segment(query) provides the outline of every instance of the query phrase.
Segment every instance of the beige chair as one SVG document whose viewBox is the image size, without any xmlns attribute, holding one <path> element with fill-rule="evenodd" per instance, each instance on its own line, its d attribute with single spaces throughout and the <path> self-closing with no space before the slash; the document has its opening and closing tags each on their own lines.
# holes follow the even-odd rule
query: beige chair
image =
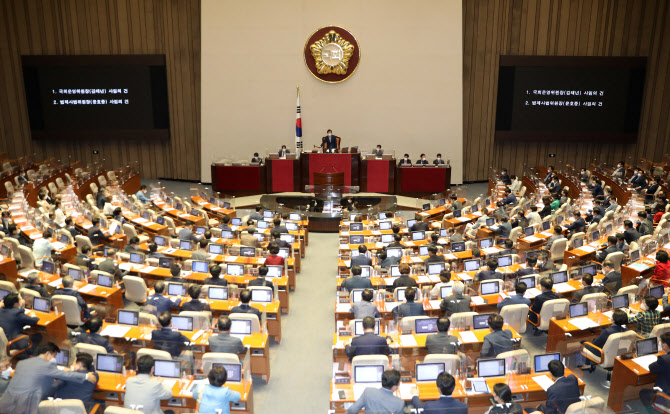
<svg viewBox="0 0 670 414">
<path fill-rule="evenodd" d="M 98 182 L 99 182 L 101 186 L 107 186 L 107 182 L 104 176 L 102 175 L 98 177 Z"/>
<path fill-rule="evenodd" d="M 670 332 L 670 323 L 666 323 L 662 324 L 659 324 L 654 326 L 654 327 L 649 335 L 649 337 L 655 337 L 660 338 L 660 337 L 663 333 Z"/>
<path fill-rule="evenodd" d="M 89 414 L 86 409 L 83 402 L 77 399 L 67 399 L 63 400 L 59 399 L 53 399 L 40 402 L 38 408 L 38 414 Z M 90 413 L 99 413 L 99 405 L 96 405 Z"/>
<path fill-rule="evenodd" d="M 584 343 L 581 350 L 582 355 L 596 364 L 607 370 L 607 379 L 603 386 L 608 387 L 610 381 L 613 368 L 616 357 L 631 353 L 637 337 L 635 331 L 625 331 L 627 332 L 618 333 L 610 335 L 602 348 L 596 346 L 589 342 Z M 599 350 L 602 355 L 598 356 L 585 347 L 587 345 Z"/>
<path fill-rule="evenodd" d="M 116 181 L 117 179 L 117 175 L 116 177 L 115 171 L 108 171 L 107 174 L 107 179 L 111 181 Z"/>
<path fill-rule="evenodd" d="M 453 375 L 457 375 L 459 373 L 461 366 L 461 360 L 460 356 L 456 355 L 448 354 L 427 354 L 422 362 L 427 363 L 445 363 L 445 371 Z"/>
<path fill-rule="evenodd" d="M 105 409 L 104 414 L 143 414 L 143 412 L 141 411 L 126 408 L 114 406 L 109 406 Z"/>
<path fill-rule="evenodd" d="M 550 251 L 551 256 L 551 260 L 555 262 L 558 261 L 562 261 L 564 257 L 564 253 L 566 250 L 568 242 L 566 238 L 560 238 L 555 240 L 552 245 Z"/>
<path fill-rule="evenodd" d="M 139 312 L 139 316 L 138 319 L 139 325 L 157 326 L 159 323 L 157 316 L 151 313 L 145 312 Z"/>
<path fill-rule="evenodd" d="M 626 294 L 630 295 L 629 296 L 629 302 L 632 303 L 635 295 L 636 295 L 641 288 L 640 286 L 636 285 L 632 285 L 628 286 L 624 286 L 619 289 L 615 296 Z"/>
<path fill-rule="evenodd" d="M 586 399 L 572 404 L 566 409 L 565 414 L 600 414 L 605 412 L 605 402 L 602 398 L 598 397 L 593 397 L 595 398 Z"/>
<path fill-rule="evenodd" d="M 530 356 L 527 350 L 523 349 L 513 350 L 514 351 L 503 352 L 497 355 L 496 358 L 501 359 L 505 359 L 505 364 L 507 372 L 514 371 L 528 372 L 531 364 L 530 360 Z"/>
<path fill-rule="evenodd" d="M 9 196 L 14 193 L 15 189 L 11 181 L 7 180 L 4 184 L 7 192 L 8 197 Z"/>
<path fill-rule="evenodd" d="M 61 177 L 57 177 L 55 181 L 58 188 L 61 189 L 65 187 L 65 184 L 62 178 Z"/>
<path fill-rule="evenodd" d="M 0 289 L 3 289 L 11 292 L 12 293 L 16 293 L 18 292 L 14 284 L 8 281 L 1 281 L 0 279 Z"/>
<path fill-rule="evenodd" d="M 92 193 L 95 194 L 98 192 L 98 186 L 93 182 L 91 183 L 90 184 L 90 188 Z"/>
<path fill-rule="evenodd" d="M 512 240 L 513 243 L 516 243 L 520 235 L 523 230 L 524 229 L 520 227 L 516 227 L 512 229 L 509 235 L 509 239 Z"/>
<path fill-rule="evenodd" d="M 607 294 L 600 292 L 596 293 L 587 294 L 582 297 L 580 301 L 582 303 L 588 303 L 588 310 L 596 309 L 597 304 L 598 306 L 599 304 L 601 309 L 607 302 Z"/>
<path fill-rule="evenodd" d="M 207 375 L 211 369 L 214 363 L 231 364 L 240 364 L 239 358 L 237 354 L 229 353 L 225 353 L 209 352 L 202 355 L 202 371 L 204 375 Z"/>
<path fill-rule="evenodd" d="M 566 299 L 553 299 L 545 302 L 542 307 L 538 316 L 538 322 L 536 323 L 532 322 L 529 317 L 528 322 L 541 331 L 548 331 L 550 320 L 557 316 L 567 314 L 569 307 L 569 301 Z"/>
<path fill-rule="evenodd" d="M 126 291 L 126 299 L 132 301 L 136 303 L 145 303 L 147 296 L 147 287 L 144 280 L 140 277 L 134 276 L 124 276 L 123 279 Z"/>
<path fill-rule="evenodd" d="M 96 363 L 98 354 L 107 354 L 107 350 L 103 346 L 84 343 L 77 343 L 74 347 L 75 353 L 79 353 L 81 352 L 86 353 L 92 356 L 94 363 Z"/>
<path fill-rule="evenodd" d="M 208 311 L 181 311 L 178 316 L 189 316 L 193 318 L 193 329 L 196 330 L 204 329 L 205 330 L 210 329 L 212 325 L 211 318 L 212 320 L 212 312 Z"/>
<path fill-rule="evenodd" d="M 150 355 L 156 360 L 172 360 L 172 357 L 170 353 L 166 351 L 159 350 L 147 348 L 142 348 L 137 351 L 137 356 L 136 354 L 137 359 L 145 355 Z"/>
<path fill-rule="evenodd" d="M 21 260 L 20 266 L 22 270 L 27 269 L 35 269 L 35 259 L 33 253 L 31 249 L 25 246 L 18 246 L 18 250 Z"/>
<path fill-rule="evenodd" d="M 473 316 L 478 314 L 475 312 L 460 312 L 452 314 L 450 318 L 451 322 L 451 327 L 453 328 L 460 329 L 464 327 L 473 327 Z"/>
<path fill-rule="evenodd" d="M 251 321 L 251 332 L 254 333 L 260 332 L 261 327 L 260 326 L 260 321 L 257 315 L 253 314 L 245 313 L 231 313 L 229 316 L 230 320 L 233 321 L 238 320 Z"/>
<path fill-rule="evenodd" d="M 404 331 L 410 331 L 414 332 L 415 330 L 415 321 L 418 319 L 431 319 L 431 317 L 429 316 L 406 316 L 408 317 L 403 317 L 400 321 L 399 325 L 401 330 Z"/>
<path fill-rule="evenodd" d="M 79 305 L 76 298 L 72 296 L 66 295 L 54 295 L 51 299 L 52 303 L 55 307 L 60 309 L 65 315 L 66 319 L 66 324 L 69 326 L 80 326 L 84 324 L 84 321 L 82 315 L 82 310 Z"/>
<path fill-rule="evenodd" d="M 576 232 L 571 236 L 569 241 L 568 244 L 568 248 L 570 249 L 574 248 L 575 242 L 576 241 L 580 239 L 584 240 L 583 239 L 585 238 L 585 233 L 583 232 Z"/>
<path fill-rule="evenodd" d="M 54 195 L 58 194 L 58 189 L 54 182 L 49 182 L 48 185 L 49 191 L 50 191 L 52 195 Z"/>
<path fill-rule="evenodd" d="M 150 240 L 149 236 L 145 235 L 140 235 L 136 232 L 135 227 L 131 225 L 126 223 L 127 224 L 123 224 L 123 231 L 124 233 L 128 238 L 129 239 L 133 237 L 138 237 L 140 241 L 140 243 L 144 243 Z"/>
<path fill-rule="evenodd" d="M 385 355 L 362 355 L 356 356 L 352 359 L 351 365 L 352 373 L 356 366 L 375 365 L 382 365 L 384 368 L 384 370 L 388 370 L 390 365 L 389 362 L 389 358 Z"/>
<path fill-rule="evenodd" d="M 173 219 L 167 216 L 164 216 L 165 224 L 168 228 L 169 234 L 174 237 L 177 235 L 176 231 L 176 227 L 174 222 Z"/>
<path fill-rule="evenodd" d="M 35 296 L 36 297 L 41 297 L 41 294 L 38 292 L 29 288 L 21 288 L 19 291 L 20 296 L 25 302 L 27 308 L 32 308 L 33 306 Z"/>
<path fill-rule="evenodd" d="M 2 328 L 0 328 L 0 360 L 9 357 L 13 358 L 25 352 L 30 350 L 32 343 L 27 335 L 21 335 L 17 337 L 10 341 L 7 338 Z M 21 340 L 28 340 L 30 345 L 30 346 L 24 349 L 10 349 L 10 345 Z"/>
<path fill-rule="evenodd" d="M 621 264 L 623 259 L 625 258 L 625 254 L 622 252 L 613 252 L 615 253 L 611 253 L 606 256 L 605 261 L 611 261 L 614 267 L 614 271 L 620 272 L 621 270 Z"/>
<path fill-rule="evenodd" d="M 521 334 L 525 333 L 527 325 L 527 319 L 529 311 L 529 306 L 524 304 L 514 304 L 510 305 L 507 305 L 502 308 L 500 314 L 503 318 L 505 322 L 517 332 Z"/>
<path fill-rule="evenodd" d="M 89 246 L 92 250 L 94 247 L 89 237 L 88 236 L 80 235 L 76 235 L 75 238 L 78 252 L 81 253 L 81 248 L 84 246 Z"/>
</svg>

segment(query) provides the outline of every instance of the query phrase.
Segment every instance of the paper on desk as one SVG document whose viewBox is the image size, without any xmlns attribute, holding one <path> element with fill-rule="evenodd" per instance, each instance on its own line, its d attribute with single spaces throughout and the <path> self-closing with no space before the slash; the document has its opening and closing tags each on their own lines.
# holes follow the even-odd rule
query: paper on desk
<svg viewBox="0 0 670 414">
<path fill-rule="evenodd" d="M 401 335 L 399 336 L 400 342 L 400 344 L 404 346 L 417 346 L 417 343 L 415 338 L 414 335 Z"/>
<path fill-rule="evenodd" d="M 398 391 L 400 395 L 400 398 L 406 401 L 411 400 L 413 396 L 412 392 L 416 386 L 414 383 L 401 383 L 399 386 Z"/>
<path fill-rule="evenodd" d="M 581 330 L 583 330 L 599 326 L 599 324 L 590 319 L 586 317 L 577 317 L 579 318 L 574 318 L 569 320 L 569 323 Z"/>
<path fill-rule="evenodd" d="M 588 245 L 584 245 L 579 249 L 588 253 L 590 253 L 596 251 L 596 248 Z"/>
<path fill-rule="evenodd" d="M 472 277 L 466 273 L 458 273 L 457 275 L 460 279 L 464 281 L 471 280 L 472 280 Z"/>
<path fill-rule="evenodd" d="M 163 378 L 162 380 L 163 384 L 167 386 L 169 389 L 173 389 L 174 385 L 177 383 L 177 379 L 169 379 Z"/>
<path fill-rule="evenodd" d="M 59 278 L 49 283 L 48 285 L 52 287 L 56 287 L 60 286 L 62 282 L 62 278 Z"/>
<path fill-rule="evenodd" d="M 27 225 L 29 226 L 25 226 L 21 227 L 21 231 L 26 231 L 33 230 L 34 228 L 34 226 Z"/>
<path fill-rule="evenodd" d="M 126 271 L 130 271 L 132 266 L 132 264 L 130 263 L 120 263 L 119 266 L 120 269 Z"/>
<path fill-rule="evenodd" d="M 549 232 L 544 231 L 540 233 L 538 233 L 546 237 L 551 237 L 553 234 Z"/>
<path fill-rule="evenodd" d="M 461 342 L 466 343 L 474 343 L 479 342 L 474 332 L 470 331 L 462 331 L 458 332 L 459 336 L 460 336 Z"/>
<path fill-rule="evenodd" d="M 351 260 L 345 260 L 344 262 L 346 267 L 348 268 L 351 267 Z"/>
<path fill-rule="evenodd" d="M 405 245 L 408 247 L 412 247 L 415 246 L 415 243 L 411 241 L 407 241 L 406 243 L 405 241 Z"/>
<path fill-rule="evenodd" d="M 470 221 L 470 219 L 466 217 L 460 217 L 456 219 L 457 221 L 461 222 L 465 222 Z"/>
<path fill-rule="evenodd" d="M 613 311 L 606 311 L 608 312 L 603 312 L 603 316 L 605 316 L 611 318 L 612 318 L 613 314 Z"/>
<path fill-rule="evenodd" d="M 550 386 L 554 384 L 554 381 L 546 375 L 543 375 L 539 376 L 534 376 L 533 379 L 543 390 L 547 391 L 547 390 Z"/>
<path fill-rule="evenodd" d="M 150 273 L 155 270 L 157 269 L 157 267 L 151 266 L 145 266 L 143 270 L 144 270 L 145 273 Z"/>
<path fill-rule="evenodd" d="M 574 290 L 572 286 L 567 283 L 557 283 L 559 284 L 554 284 L 553 287 L 557 292 L 562 293 L 569 291 Z"/>
<path fill-rule="evenodd" d="M 639 271 L 643 271 L 649 269 L 649 266 L 648 266 L 643 263 L 634 263 L 629 265 L 629 267 Z"/>
<path fill-rule="evenodd" d="M 381 249 L 384 248 L 385 244 L 385 243 L 380 242 L 376 242 L 375 245 L 375 246 L 377 249 Z"/>
<path fill-rule="evenodd" d="M 652 363 L 657 361 L 657 355 L 647 355 L 642 357 L 634 358 L 633 361 L 634 362 L 640 366 L 648 371 L 649 371 L 649 365 Z"/>
<path fill-rule="evenodd" d="M 336 306 L 336 312 L 349 312 L 349 311 L 351 308 L 351 304 L 349 303 L 337 303 Z"/>
<path fill-rule="evenodd" d="M 431 283 L 431 281 L 430 277 L 426 276 L 418 276 L 418 283 L 423 284 Z"/>
<path fill-rule="evenodd" d="M 99 335 L 117 338 L 123 337 L 131 328 L 130 326 L 111 325 L 107 325 Z"/>
<path fill-rule="evenodd" d="M 450 253 L 443 255 L 446 261 L 447 260 L 457 260 L 457 257 L 454 255 Z"/>
<path fill-rule="evenodd" d="M 524 297 L 528 298 L 532 298 L 531 299 L 541 294 L 540 290 L 536 288 L 533 288 L 529 289 L 525 292 Z"/>
<path fill-rule="evenodd" d="M 349 231 L 341 231 L 340 235 L 341 234 L 343 236 L 349 236 Z"/>
<path fill-rule="evenodd" d="M 390 277 L 386 277 L 388 278 L 384 278 L 384 281 L 387 286 L 389 286 L 393 285 L 394 278 Z"/>
<path fill-rule="evenodd" d="M 402 303 L 400 302 L 387 302 L 386 304 L 385 302 L 386 311 L 391 311 L 396 307 Z"/>
<path fill-rule="evenodd" d="M 429 275 L 428 277 L 431 282 L 434 283 L 439 283 L 440 281 L 440 279 L 438 275 Z"/>
<path fill-rule="evenodd" d="M 412 263 L 423 263 L 423 259 L 422 261 L 421 257 L 412 257 L 410 258 Z"/>
<path fill-rule="evenodd" d="M 496 254 L 499 252 L 499 249 L 495 247 L 487 247 L 489 248 L 484 248 L 483 250 L 487 255 L 491 255 Z"/>
<path fill-rule="evenodd" d="M 340 249 L 343 250 L 348 250 L 349 248 L 349 244 L 340 244 Z"/>
<path fill-rule="evenodd" d="M 256 263 L 259 264 L 264 264 L 266 259 L 267 258 L 261 257 L 263 258 L 256 258 Z"/>
<path fill-rule="evenodd" d="M 162 253 L 170 254 L 175 252 L 178 249 L 172 248 L 167 248 L 163 250 L 162 249 Z"/>
<path fill-rule="evenodd" d="M 437 243 L 441 245 L 445 245 L 449 243 L 449 240 L 442 238 L 440 239 L 438 239 Z"/>
<path fill-rule="evenodd" d="M 207 385 L 209 384 L 209 380 L 207 379 L 202 379 L 200 380 L 193 380 L 191 384 L 188 388 L 188 393 L 190 394 L 192 393 L 194 388 L 199 385 Z"/>
<path fill-rule="evenodd" d="M 58 242 L 52 242 L 53 247 L 54 245 L 55 250 L 61 250 L 65 248 L 67 246 L 64 243 L 60 242 L 56 241 Z"/>
<path fill-rule="evenodd" d="M 376 236 L 381 236 L 382 232 L 381 234 L 381 231 L 377 230 L 373 230 L 375 231 L 372 231 L 372 234 Z"/>
<path fill-rule="evenodd" d="M 156 223 L 152 221 L 149 221 L 144 224 L 147 226 L 152 226 L 156 224 Z"/>
<path fill-rule="evenodd" d="M 440 308 L 441 300 L 437 299 L 439 300 L 430 300 L 429 303 L 433 310 L 434 309 L 438 309 Z"/>
<path fill-rule="evenodd" d="M 523 238 L 526 241 L 531 242 L 531 243 L 540 241 L 541 239 L 535 236 L 534 236 L 530 235 L 532 236 L 527 236 Z"/>
<path fill-rule="evenodd" d="M 486 303 L 486 301 L 480 296 L 473 296 L 472 298 L 471 296 L 471 301 L 476 305 L 482 305 Z"/>
<path fill-rule="evenodd" d="M 78 289 L 78 292 L 83 293 L 87 293 L 95 289 L 97 286 L 93 284 L 88 284 Z"/>
<path fill-rule="evenodd" d="M 238 258 L 238 256 L 229 256 L 224 260 L 227 262 L 235 262 Z"/>
</svg>

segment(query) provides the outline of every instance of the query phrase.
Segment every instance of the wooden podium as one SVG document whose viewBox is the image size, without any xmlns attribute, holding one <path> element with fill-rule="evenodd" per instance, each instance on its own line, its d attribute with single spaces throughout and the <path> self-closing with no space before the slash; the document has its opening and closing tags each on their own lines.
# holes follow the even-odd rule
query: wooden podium
<svg viewBox="0 0 670 414">
<path fill-rule="evenodd" d="M 317 198 L 325 198 L 340 197 L 343 191 L 344 183 L 344 172 L 336 172 L 330 173 L 314 172 L 313 175 L 314 191 Z"/>
</svg>

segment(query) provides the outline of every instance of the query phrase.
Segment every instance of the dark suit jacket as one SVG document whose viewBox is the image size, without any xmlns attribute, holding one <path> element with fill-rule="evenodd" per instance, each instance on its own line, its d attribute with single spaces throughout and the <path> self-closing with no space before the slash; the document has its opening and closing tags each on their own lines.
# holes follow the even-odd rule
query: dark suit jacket
<svg viewBox="0 0 670 414">
<path fill-rule="evenodd" d="M 93 246 L 101 245 L 103 241 L 107 240 L 107 238 L 104 234 L 99 228 L 95 227 L 90 227 L 88 230 L 88 236 Z"/>
<path fill-rule="evenodd" d="M 261 312 L 257 309 L 247 304 L 241 304 L 232 308 L 230 313 L 252 313 L 257 315 L 260 321 L 261 316 Z"/>
<path fill-rule="evenodd" d="M 224 287 L 228 285 L 228 281 L 226 279 L 219 277 L 220 278 L 207 277 L 203 282 L 204 285 L 209 285 L 224 286 Z"/>
<path fill-rule="evenodd" d="M 474 276 L 480 281 L 490 280 L 493 279 L 499 279 L 504 280 L 504 276 L 503 274 L 496 271 L 487 270 L 483 270 L 479 272 Z"/>
<path fill-rule="evenodd" d="M 406 159 L 402 158 L 399 163 L 399 165 L 412 165 L 412 163 L 410 159 L 404 160 Z"/>
<path fill-rule="evenodd" d="M 610 335 L 618 333 L 626 332 L 626 329 L 622 327 L 616 325 L 612 325 L 604 329 L 596 339 L 592 343 L 596 346 L 602 349 Z M 601 353 L 594 349 L 593 350 L 599 354 Z"/>
<path fill-rule="evenodd" d="M 351 276 L 342 281 L 341 286 L 345 288 L 349 291 L 353 289 L 366 289 L 364 288 L 372 289 L 372 284 L 370 278 L 365 278 L 358 276 Z"/>
<path fill-rule="evenodd" d="M 78 253 L 76 256 L 75 260 L 77 265 L 80 266 L 88 266 L 88 264 L 91 260 L 91 258 L 81 253 Z"/>
<path fill-rule="evenodd" d="M 526 267 L 528 268 L 522 268 L 520 269 L 516 272 L 517 276 L 524 276 L 538 273 L 540 272 L 536 269 Z"/>
<path fill-rule="evenodd" d="M 579 290 L 574 292 L 571 301 L 573 303 L 578 303 L 581 301 L 582 297 L 588 294 L 596 293 L 600 292 L 600 289 L 596 287 L 592 286 L 585 286 L 585 287 Z"/>
<path fill-rule="evenodd" d="M 70 233 L 73 238 L 80 234 L 80 233 L 76 228 L 75 226 L 66 226 L 65 229 L 66 230 Z"/>
<path fill-rule="evenodd" d="M 619 251 L 616 246 L 608 246 L 608 247 L 600 252 L 597 256 L 597 260 L 600 262 L 604 261 L 608 254 L 613 253 L 615 253 Z"/>
<path fill-rule="evenodd" d="M 622 284 L 622 276 L 620 272 L 612 271 L 606 275 L 602 280 L 602 283 L 610 292 L 615 293 L 621 288 Z"/>
<path fill-rule="evenodd" d="M 30 317 L 26 315 L 24 309 L 18 308 L 0 308 L 0 326 L 4 331 L 6 337 L 10 341 L 23 334 L 23 327 L 27 325 L 34 326 L 39 321 L 39 317 Z"/>
<path fill-rule="evenodd" d="M 441 159 L 435 159 L 433 162 L 434 165 L 443 165 L 445 164 L 444 160 L 440 158 Z"/>
<path fill-rule="evenodd" d="M 628 244 L 632 243 L 633 241 L 637 241 L 641 236 L 637 230 L 633 228 L 629 228 L 624 231 L 624 238 Z"/>
<path fill-rule="evenodd" d="M 417 160 L 415 164 L 422 165 L 428 165 L 429 163 L 430 162 L 426 159 L 421 159 Z"/>
<path fill-rule="evenodd" d="M 113 353 L 114 349 L 107 338 L 103 337 L 98 333 L 94 333 L 84 332 L 79 335 L 77 339 L 77 343 L 82 343 L 102 346 L 106 349 L 108 353 Z"/>
<path fill-rule="evenodd" d="M 470 310 L 471 297 L 467 295 L 451 295 L 446 297 L 441 301 L 440 307 L 443 312 L 445 316 L 450 316 L 454 313 L 463 312 L 469 312 Z"/>
<path fill-rule="evenodd" d="M 210 311 L 210 307 L 208 304 L 197 299 L 195 300 L 192 299 L 191 301 L 184 303 L 181 307 L 181 311 Z"/>
<path fill-rule="evenodd" d="M 155 294 L 147 297 L 146 305 L 153 305 L 156 309 L 156 314 L 159 315 L 164 312 L 170 312 L 174 305 L 170 298 L 163 295 Z"/>
<path fill-rule="evenodd" d="M 56 289 L 53 293 L 53 295 L 66 295 L 75 297 L 80 307 L 84 312 L 84 318 L 90 318 L 90 314 L 88 309 L 87 304 L 79 292 L 71 288 L 62 288 L 60 289 Z"/>
<path fill-rule="evenodd" d="M 580 392 L 577 378 L 573 375 L 569 375 L 571 376 L 558 378 L 555 383 L 547 389 L 547 401 L 545 414 L 560 414 L 565 412 L 570 404 L 578 402 L 580 397 Z"/>
<path fill-rule="evenodd" d="M 543 304 L 547 301 L 556 299 L 560 299 L 560 296 L 556 293 L 552 291 L 543 291 L 541 294 L 535 297 L 530 310 L 538 314 L 539 314 L 542 308 Z M 533 313 L 529 313 L 529 317 L 533 322 L 537 322 L 537 316 Z"/>
<path fill-rule="evenodd" d="M 372 265 L 372 260 L 371 258 L 364 255 L 358 254 L 360 255 L 351 258 L 351 267 L 356 266 L 354 265 L 364 266 L 368 266 Z"/>
<path fill-rule="evenodd" d="M 410 231 L 414 232 L 417 231 L 428 231 L 430 230 L 430 226 L 425 222 L 417 222 L 413 224 L 413 225 L 410 229 Z"/>
<path fill-rule="evenodd" d="M 249 281 L 248 286 L 260 286 L 273 287 L 273 283 L 263 277 L 258 277 Z"/>
<path fill-rule="evenodd" d="M 586 224 L 585 220 L 581 217 L 579 217 L 572 223 L 567 226 L 567 229 L 573 231 L 571 230 L 578 231 L 584 231 Z"/>
<path fill-rule="evenodd" d="M 408 275 L 400 275 L 402 276 L 396 278 L 393 283 L 391 287 L 390 287 L 386 289 L 392 292 L 397 288 L 400 287 L 413 287 L 418 288 L 418 285 L 416 281 Z"/>
<path fill-rule="evenodd" d="M 174 331 L 168 327 L 160 329 L 153 330 L 151 339 L 154 349 L 166 351 L 170 353 L 173 358 L 178 357 L 179 356 L 184 345 L 190 340 L 178 331 Z"/>
<path fill-rule="evenodd" d="M 84 404 L 87 410 L 91 410 L 94 405 L 93 395 L 96 385 L 86 380 L 83 384 L 69 381 L 56 380 L 54 384 L 55 391 L 54 398 L 67 399 L 74 399 L 81 400 Z M 94 370 L 90 371 L 95 375 L 96 379 L 99 380 L 99 374 Z M 78 370 L 77 372 L 87 374 L 88 370 Z"/>
<path fill-rule="evenodd" d="M 502 173 L 500 176 L 500 180 L 503 181 L 504 184 L 508 186 L 511 185 L 511 180 L 509 174 L 505 173 Z"/>
<path fill-rule="evenodd" d="M 423 403 L 418 396 L 413 396 L 412 401 L 413 406 L 418 409 L 423 408 L 425 414 L 468 414 L 468 407 L 466 403 L 458 400 L 453 399 L 453 397 L 449 396 L 441 395 L 439 399 Z"/>
<path fill-rule="evenodd" d="M 499 303 L 498 303 L 497 307 L 499 311 L 505 306 L 507 305 L 524 304 L 529 306 L 529 308 L 531 303 L 530 299 L 526 298 L 523 296 L 518 294 L 514 294 L 505 298 Z"/>
<path fill-rule="evenodd" d="M 393 309 L 393 314 L 401 318 L 411 316 L 421 316 L 426 314 L 423 308 L 423 304 L 419 302 L 409 302 L 405 303 L 399 305 Z"/>
<path fill-rule="evenodd" d="M 49 296 L 47 290 L 45 286 L 41 284 L 37 284 L 39 285 L 26 285 L 25 288 L 38 292 L 42 298 L 48 298 Z"/>
<path fill-rule="evenodd" d="M 551 215 L 552 211 L 551 210 L 551 206 L 549 205 L 544 205 L 544 206 L 540 212 L 537 214 L 539 214 L 541 218 L 545 218 L 547 216 Z"/>
<path fill-rule="evenodd" d="M 649 370 L 650 372 L 658 375 L 655 385 L 656 386 L 662 389 L 665 394 L 670 393 L 670 354 L 663 355 L 659 355 L 656 362 L 651 363 L 649 366 Z"/>
<path fill-rule="evenodd" d="M 97 192 L 95 197 L 96 201 L 96 205 L 98 209 L 102 210 L 104 207 L 105 201 L 105 197 L 103 192 L 99 191 L 100 192 Z"/>
<path fill-rule="evenodd" d="M 390 355 L 390 350 L 385 338 L 382 337 L 370 332 L 353 338 L 351 344 L 345 347 L 345 351 L 347 355 L 351 359 L 356 356 L 361 355 Z"/>
<path fill-rule="evenodd" d="M 338 143 L 339 137 L 333 135 L 329 137 L 327 136 L 322 137 L 322 142 L 321 146 L 326 149 L 337 149 L 338 147 Z"/>
</svg>

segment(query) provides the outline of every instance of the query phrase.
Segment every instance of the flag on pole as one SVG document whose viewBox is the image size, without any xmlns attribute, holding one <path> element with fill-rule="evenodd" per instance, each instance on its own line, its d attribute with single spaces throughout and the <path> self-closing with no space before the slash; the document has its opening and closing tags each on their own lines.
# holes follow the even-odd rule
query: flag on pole
<svg viewBox="0 0 670 414">
<path fill-rule="evenodd" d="M 295 138 L 296 150 L 296 154 L 301 154 L 303 146 L 302 141 L 302 130 L 301 117 L 300 98 L 299 87 L 297 87 L 297 101 L 296 124 L 296 134 Z"/>
</svg>

